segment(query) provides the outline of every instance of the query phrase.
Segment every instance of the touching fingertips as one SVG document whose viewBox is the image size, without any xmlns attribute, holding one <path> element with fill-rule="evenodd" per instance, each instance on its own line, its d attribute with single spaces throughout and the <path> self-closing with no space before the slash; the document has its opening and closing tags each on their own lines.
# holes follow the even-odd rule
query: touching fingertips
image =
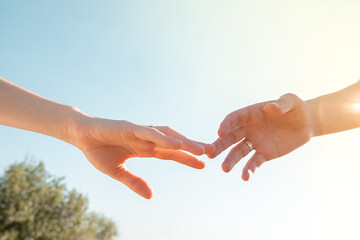
<svg viewBox="0 0 360 240">
<path fill-rule="evenodd" d="M 214 145 L 212 144 L 207 144 L 205 148 L 205 153 L 208 154 L 214 153 L 216 149 Z"/>
<path fill-rule="evenodd" d="M 193 154 L 198 155 L 199 155 L 199 156 L 204 154 L 205 152 L 205 147 L 201 146 L 200 144 L 196 144 L 193 151 L 192 152 Z"/>
<path fill-rule="evenodd" d="M 218 156 L 221 152 L 222 151 L 218 151 L 220 150 L 215 148 L 215 150 L 208 154 L 207 155 L 208 157 L 212 159 Z"/>
</svg>

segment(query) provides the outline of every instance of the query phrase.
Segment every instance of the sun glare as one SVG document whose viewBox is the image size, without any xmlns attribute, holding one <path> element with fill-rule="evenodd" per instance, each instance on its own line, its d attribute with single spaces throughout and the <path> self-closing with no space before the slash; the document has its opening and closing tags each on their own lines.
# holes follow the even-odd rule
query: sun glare
<svg viewBox="0 0 360 240">
<path fill-rule="evenodd" d="M 353 104 L 353 109 L 357 111 L 360 111 L 360 103 L 355 103 L 357 104 Z"/>
</svg>

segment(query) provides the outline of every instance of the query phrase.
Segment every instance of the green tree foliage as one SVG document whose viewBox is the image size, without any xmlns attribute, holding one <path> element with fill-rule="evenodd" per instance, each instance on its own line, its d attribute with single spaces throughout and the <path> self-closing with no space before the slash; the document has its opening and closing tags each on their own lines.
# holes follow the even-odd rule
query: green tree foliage
<svg viewBox="0 0 360 240">
<path fill-rule="evenodd" d="M 0 179 L 0 240 L 51 240 L 55 239 L 62 240 L 112 240 L 117 234 L 116 226 L 112 220 L 92 212 L 88 212 L 88 199 L 74 190 L 69 191 L 63 182 L 63 178 L 57 178 L 47 173 L 42 162 L 34 165 L 26 161 L 11 165 Z"/>
</svg>

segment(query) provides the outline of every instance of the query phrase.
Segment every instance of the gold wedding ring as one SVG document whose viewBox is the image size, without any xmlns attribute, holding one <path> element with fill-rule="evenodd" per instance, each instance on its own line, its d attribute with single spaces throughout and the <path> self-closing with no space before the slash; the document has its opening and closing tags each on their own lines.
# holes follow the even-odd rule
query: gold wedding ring
<svg viewBox="0 0 360 240">
<path fill-rule="evenodd" d="M 250 151 L 252 151 L 254 149 L 253 145 L 249 140 L 245 139 L 244 141 L 247 145 Z"/>
</svg>

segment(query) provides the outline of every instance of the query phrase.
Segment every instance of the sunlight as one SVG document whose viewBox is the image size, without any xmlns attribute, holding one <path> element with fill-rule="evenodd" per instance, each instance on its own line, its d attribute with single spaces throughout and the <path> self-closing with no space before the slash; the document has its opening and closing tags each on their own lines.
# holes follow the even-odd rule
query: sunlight
<svg viewBox="0 0 360 240">
<path fill-rule="evenodd" d="M 357 104 L 353 104 L 352 108 L 357 111 L 360 111 L 360 103 L 355 103 Z"/>
</svg>

